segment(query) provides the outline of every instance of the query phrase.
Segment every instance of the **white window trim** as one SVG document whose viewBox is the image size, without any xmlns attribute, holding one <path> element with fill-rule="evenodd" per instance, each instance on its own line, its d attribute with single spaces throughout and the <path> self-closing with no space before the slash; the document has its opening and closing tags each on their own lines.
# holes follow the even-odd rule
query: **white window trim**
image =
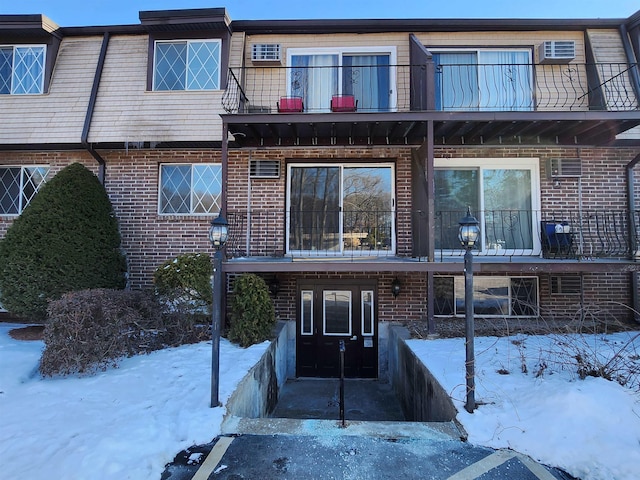
<svg viewBox="0 0 640 480">
<path fill-rule="evenodd" d="M 541 209 L 541 198 L 539 158 L 434 158 L 434 168 L 447 169 L 463 168 L 485 170 L 492 169 L 515 170 L 529 170 L 531 174 L 531 197 L 533 249 L 529 250 L 499 250 L 487 248 L 483 239 L 481 243 L 483 249 L 472 253 L 479 255 L 496 255 L 497 251 L 501 255 L 512 256 L 516 254 L 520 256 L 539 256 L 541 252 L 541 240 L 535 232 L 539 232 L 539 213 Z M 480 200 L 481 202 L 480 209 L 484 211 L 484 200 L 483 181 L 479 185 Z M 483 215 L 479 215 L 477 219 L 480 223 L 481 236 L 485 230 L 485 219 Z M 459 254 L 460 250 L 445 250 L 443 254 L 450 255 Z"/>
<path fill-rule="evenodd" d="M 374 291 L 372 290 L 361 290 L 361 333 L 363 337 L 373 337 L 375 334 L 375 314 Z M 365 333 L 365 311 L 367 310 L 364 297 L 366 293 L 371 295 L 371 304 L 370 309 L 371 319 L 370 323 L 371 331 L 370 333 Z"/>
<path fill-rule="evenodd" d="M 192 198 L 193 190 L 193 184 L 194 166 L 221 166 L 221 163 L 160 163 L 158 170 L 158 183 L 157 206 L 157 212 L 158 216 L 163 216 L 167 217 L 176 216 L 185 216 L 212 217 L 216 218 L 220 212 L 198 213 L 193 212 Z M 166 166 L 187 166 L 191 167 L 190 176 L 190 191 L 189 208 L 190 212 L 186 213 L 165 213 L 161 211 L 162 201 L 162 169 Z M 224 194 L 224 186 L 221 180 L 220 185 L 221 192 L 220 197 Z"/>
<path fill-rule="evenodd" d="M 343 241 L 341 241 L 339 251 L 333 251 L 321 250 L 317 251 L 299 250 L 290 250 L 290 224 L 291 198 L 291 168 L 307 167 L 311 168 L 322 167 L 339 167 L 341 172 L 340 175 L 341 182 L 340 187 L 340 232 L 341 240 L 344 233 L 343 228 L 343 217 L 344 213 L 342 208 L 343 194 L 343 171 L 345 167 L 360 167 L 364 168 L 371 167 L 386 167 L 391 169 L 391 190 L 390 194 L 392 222 L 391 223 L 391 249 L 387 252 L 390 256 L 395 255 L 396 249 L 396 196 L 395 165 L 388 163 L 367 163 L 341 162 L 339 163 L 291 163 L 287 165 L 286 206 L 286 233 L 285 237 L 286 245 L 286 255 L 291 256 L 302 256 L 340 257 L 347 254 L 350 256 L 370 256 L 372 252 L 359 251 L 345 251 Z M 380 250 L 374 250 L 373 252 L 380 252 Z"/>
<path fill-rule="evenodd" d="M 0 48 L 4 48 L 11 47 L 14 51 L 13 56 L 13 60 L 11 70 L 11 75 L 13 79 L 15 68 L 15 48 L 43 48 L 43 58 L 42 73 L 40 81 L 39 89 L 39 93 L 13 93 L 14 86 L 12 81 L 11 86 L 11 90 L 9 95 L 21 96 L 36 95 L 44 95 L 44 82 L 46 73 L 47 63 L 47 44 L 0 44 Z"/>
<path fill-rule="evenodd" d="M 314 336 L 314 290 L 302 290 L 300 300 L 301 309 L 300 314 L 301 321 L 300 322 L 300 334 L 303 336 Z M 309 322 L 310 330 L 305 332 L 304 328 L 305 319 L 304 316 L 304 304 L 305 294 L 310 294 L 310 317 Z"/>
<path fill-rule="evenodd" d="M 46 169 L 45 179 L 44 183 L 46 183 L 49 176 L 50 169 L 50 165 L 36 164 L 38 165 L 0 165 L 0 168 L 21 168 L 20 177 L 20 185 L 18 213 L 14 214 L 10 213 L 0 214 L 1 216 L 6 217 L 16 217 L 20 216 L 26 207 L 23 203 L 24 177 L 24 169 L 30 169 L 41 168 Z M 42 188 L 42 184 L 38 190 L 38 191 Z"/>
<path fill-rule="evenodd" d="M 430 46 L 428 48 L 431 53 L 451 53 L 484 52 L 528 52 L 530 61 L 532 58 L 533 50 L 531 47 L 523 46 L 516 46 L 510 47 L 506 46 L 502 47 L 489 47 L 483 48 L 463 47 L 459 48 L 453 47 L 436 47 Z"/>
<path fill-rule="evenodd" d="M 152 91 L 156 93 L 196 92 L 210 92 L 221 91 L 222 59 L 222 40 L 214 38 L 206 39 L 182 39 L 156 40 L 154 43 L 152 73 Z M 217 77 L 217 89 L 206 90 L 202 89 L 187 89 L 187 88 L 180 90 L 156 90 L 156 77 L 157 45 L 161 44 L 180 43 L 184 42 L 188 44 L 193 43 L 213 42 L 218 43 L 218 49 L 219 53 L 218 60 L 219 67 Z M 186 69 L 189 69 L 189 58 L 187 58 Z"/>
<path fill-rule="evenodd" d="M 340 77 L 338 83 L 340 89 L 341 86 L 342 58 L 344 54 L 389 55 L 389 80 L 390 86 L 389 111 L 393 112 L 397 110 L 397 99 L 398 95 L 396 66 L 397 64 L 397 50 L 395 46 L 364 46 L 360 47 L 352 46 L 346 47 L 329 47 L 307 48 L 287 48 L 287 94 L 291 95 L 291 81 L 290 77 L 293 66 L 292 63 L 292 57 L 302 55 L 337 55 L 339 72 Z"/>
</svg>

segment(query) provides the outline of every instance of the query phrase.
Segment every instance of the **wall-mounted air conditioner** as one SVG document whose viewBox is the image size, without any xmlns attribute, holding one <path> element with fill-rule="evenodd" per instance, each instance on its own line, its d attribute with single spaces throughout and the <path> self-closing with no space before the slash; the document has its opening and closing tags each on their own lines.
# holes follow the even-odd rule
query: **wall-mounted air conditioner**
<svg viewBox="0 0 640 480">
<path fill-rule="evenodd" d="M 548 63 L 568 63 L 575 58 L 575 41 L 544 41 L 539 47 L 539 60 L 541 64 Z"/>
<path fill-rule="evenodd" d="M 563 178 L 578 178 L 582 176 L 581 162 L 580 158 L 553 158 L 548 160 L 547 169 L 548 176 L 550 179 Z"/>
<path fill-rule="evenodd" d="M 281 48 L 280 44 L 252 44 L 252 53 L 251 58 L 252 62 L 257 63 L 274 63 L 281 64 Z"/>
<path fill-rule="evenodd" d="M 250 178 L 280 178 L 280 162 L 277 160 L 250 160 L 249 170 Z"/>
</svg>

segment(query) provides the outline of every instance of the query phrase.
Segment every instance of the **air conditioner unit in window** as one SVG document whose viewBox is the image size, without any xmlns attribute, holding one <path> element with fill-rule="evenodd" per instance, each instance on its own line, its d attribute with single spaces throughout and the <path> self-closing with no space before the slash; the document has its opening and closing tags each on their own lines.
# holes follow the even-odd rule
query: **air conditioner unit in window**
<svg viewBox="0 0 640 480">
<path fill-rule="evenodd" d="M 560 177 L 569 178 L 577 178 L 582 176 L 581 162 L 580 158 L 553 158 L 548 160 L 547 169 L 548 177 L 551 179 L 562 178 Z"/>
<path fill-rule="evenodd" d="M 539 47 L 539 58 L 541 64 L 548 63 L 568 63 L 575 58 L 575 41 L 544 41 Z"/>
<path fill-rule="evenodd" d="M 250 160 L 249 170 L 250 178 L 279 178 L 280 174 L 280 162 L 277 160 Z"/>
<path fill-rule="evenodd" d="M 252 54 L 251 58 L 253 63 L 274 63 L 281 64 L 281 48 L 280 44 L 252 44 Z"/>
</svg>

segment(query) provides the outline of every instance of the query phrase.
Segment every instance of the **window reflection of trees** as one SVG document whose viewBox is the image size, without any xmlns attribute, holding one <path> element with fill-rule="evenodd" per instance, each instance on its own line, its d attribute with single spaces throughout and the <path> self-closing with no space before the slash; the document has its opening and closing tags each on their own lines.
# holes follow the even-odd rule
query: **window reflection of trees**
<svg viewBox="0 0 640 480">
<path fill-rule="evenodd" d="M 344 168 L 343 202 L 344 218 L 343 223 L 345 249 L 352 249 L 366 248 L 372 250 L 389 249 L 391 245 L 391 207 L 390 184 L 390 169 L 374 167 L 368 168 L 360 167 L 356 168 Z"/>
<path fill-rule="evenodd" d="M 339 252 L 342 247 L 348 250 L 365 249 L 390 249 L 392 217 L 391 210 L 391 167 L 345 167 L 341 171 L 340 167 L 293 167 L 291 171 L 289 247 L 292 250 L 323 251 Z M 340 225 L 340 215 L 342 211 L 342 225 Z"/>
</svg>

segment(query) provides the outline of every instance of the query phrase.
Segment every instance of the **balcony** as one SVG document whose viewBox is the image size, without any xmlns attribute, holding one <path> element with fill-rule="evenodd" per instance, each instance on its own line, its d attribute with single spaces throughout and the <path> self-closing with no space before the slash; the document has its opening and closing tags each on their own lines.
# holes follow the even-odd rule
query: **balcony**
<svg viewBox="0 0 640 480">
<path fill-rule="evenodd" d="M 276 262 L 316 261 L 343 262 L 367 261 L 379 262 L 392 261 L 427 262 L 427 216 L 425 212 L 355 211 L 314 212 L 308 211 L 255 210 L 226 212 L 230 225 L 230 236 L 227 246 L 227 257 L 243 261 Z M 497 263 L 530 262 L 614 262 L 627 261 L 640 254 L 640 209 L 631 217 L 624 211 L 546 211 L 500 210 L 477 213 L 482 233 L 482 242 L 475 254 L 481 261 Z M 457 238 L 460 219 L 467 213 L 463 211 L 438 211 L 435 216 L 434 262 L 447 262 L 464 255 Z"/>
<path fill-rule="evenodd" d="M 575 143 L 582 138 L 598 142 L 608 141 L 619 133 L 640 124 L 637 81 L 639 77 L 638 64 L 601 63 L 595 64 L 428 64 L 422 65 L 394 65 L 326 67 L 250 67 L 229 69 L 227 89 L 222 100 L 223 109 L 229 114 L 223 116 L 238 143 L 250 145 L 383 144 L 421 144 L 428 135 L 427 121 L 432 119 L 434 140 L 446 144 L 524 143 Z M 332 100 L 338 96 L 351 98 L 350 108 L 336 109 Z M 283 110 L 279 105 L 296 98 L 296 108 Z"/>
</svg>

